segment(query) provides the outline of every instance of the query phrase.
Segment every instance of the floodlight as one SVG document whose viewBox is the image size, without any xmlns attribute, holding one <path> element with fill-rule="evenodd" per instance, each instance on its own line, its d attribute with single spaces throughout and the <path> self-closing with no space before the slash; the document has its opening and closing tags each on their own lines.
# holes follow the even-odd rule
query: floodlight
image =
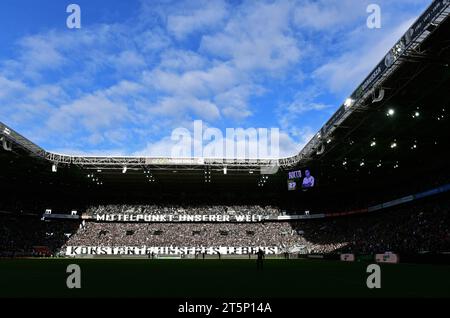
<svg viewBox="0 0 450 318">
<path fill-rule="evenodd" d="M 351 98 L 347 98 L 344 103 L 345 107 L 347 107 L 347 108 L 352 106 L 354 102 L 355 101 Z"/>
</svg>

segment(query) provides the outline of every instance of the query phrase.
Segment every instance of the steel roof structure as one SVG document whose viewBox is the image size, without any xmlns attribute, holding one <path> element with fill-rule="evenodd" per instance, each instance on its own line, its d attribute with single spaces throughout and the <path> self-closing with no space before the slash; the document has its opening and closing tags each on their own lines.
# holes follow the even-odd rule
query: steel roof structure
<svg viewBox="0 0 450 318">
<path fill-rule="evenodd" d="M 179 169 L 185 168 L 190 169 L 205 166 L 252 169 L 268 169 L 269 172 L 278 166 L 286 169 L 308 161 L 317 152 L 321 153 L 326 146 L 326 142 L 337 128 L 343 124 L 346 119 L 355 112 L 364 111 L 370 104 L 387 97 L 386 92 L 383 85 L 389 77 L 399 69 L 401 65 L 412 59 L 426 58 L 426 53 L 422 50 L 421 45 L 445 20 L 450 14 L 450 2 L 446 0 L 435 0 L 415 22 L 402 38 L 398 41 L 371 73 L 329 120 L 296 156 L 274 160 L 268 159 L 230 159 L 186 158 L 182 159 L 174 158 L 119 157 L 74 156 L 58 154 L 46 151 L 4 124 L 0 122 L 0 134 L 6 150 L 10 148 L 8 142 L 24 148 L 32 155 L 43 158 L 55 164 L 72 164 L 88 168 L 101 169 L 107 169 L 113 167 L 141 167 L 145 166 L 152 167 L 167 167 L 171 170 L 174 165 Z"/>
<path fill-rule="evenodd" d="M 211 184 L 220 191 L 226 192 L 231 189 L 235 192 L 251 189 L 277 192 L 286 191 L 286 170 L 308 167 L 313 169 L 323 191 L 327 187 L 336 192 L 352 181 L 357 189 L 362 184 L 381 186 L 386 175 L 393 177 L 401 172 L 404 183 L 414 170 L 422 177 L 446 166 L 449 159 L 447 148 L 450 135 L 449 114 L 450 108 L 450 6 L 450 1 L 434 1 L 388 53 L 363 82 L 311 140 L 295 157 L 274 159 L 166 158 L 138 157 L 74 156 L 52 153 L 38 146 L 0 121 L 0 164 L 5 170 L 0 176 L 6 188 L 17 181 L 17 188 L 20 189 L 25 179 L 34 179 L 37 184 L 78 184 L 79 179 L 83 187 L 87 184 L 116 188 L 118 193 L 124 189 L 158 191 L 163 192 L 193 190 L 206 191 L 204 187 Z M 50 172 L 53 164 L 59 173 Z M 390 115 L 390 110 L 396 113 Z"/>
</svg>

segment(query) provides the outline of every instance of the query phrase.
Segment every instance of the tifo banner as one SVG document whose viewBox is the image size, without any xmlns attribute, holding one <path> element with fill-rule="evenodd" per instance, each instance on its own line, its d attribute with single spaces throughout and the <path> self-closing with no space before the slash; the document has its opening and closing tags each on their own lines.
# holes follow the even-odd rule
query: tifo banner
<svg viewBox="0 0 450 318">
<path fill-rule="evenodd" d="M 399 262 L 399 258 L 397 254 L 391 253 L 386 253 L 382 254 L 376 254 L 375 257 L 376 262 L 381 263 L 397 263 Z"/>
<path fill-rule="evenodd" d="M 172 246 L 162 247 L 140 246 L 105 247 L 101 246 L 67 246 L 65 253 L 66 256 L 97 255 L 153 255 L 191 255 L 200 254 L 215 255 L 219 254 L 226 255 L 232 254 L 237 255 L 244 255 L 256 253 L 261 249 L 266 254 L 272 255 L 281 253 L 278 247 L 176 247 Z"/>
<path fill-rule="evenodd" d="M 354 254 L 350 254 L 346 253 L 347 254 L 341 254 L 340 256 L 340 260 L 343 261 L 351 262 L 355 261 L 355 256 Z"/>
<path fill-rule="evenodd" d="M 169 214 L 162 214 L 158 215 L 152 214 L 95 214 L 93 217 L 94 220 L 104 222 L 234 222 L 261 222 L 265 219 L 260 215 L 219 215 L 221 214 L 213 215 L 193 215 L 183 214 L 179 215 Z"/>
</svg>

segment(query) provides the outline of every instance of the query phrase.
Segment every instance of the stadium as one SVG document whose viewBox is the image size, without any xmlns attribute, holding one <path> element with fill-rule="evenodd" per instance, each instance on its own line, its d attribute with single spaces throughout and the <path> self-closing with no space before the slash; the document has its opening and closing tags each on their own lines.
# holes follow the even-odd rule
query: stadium
<svg viewBox="0 0 450 318">
<path fill-rule="evenodd" d="M 89 156 L 61 154 L 44 149 L 6 123 L 0 122 L 0 192 L 0 239 L 1 297 L 242 297 L 449 297 L 450 229 L 449 113 L 450 109 L 450 2 L 437 0 L 432 2 L 323 126 L 295 156 L 276 159 L 125 156 Z M 78 264 L 82 270 L 82 289 L 70 289 L 65 286 L 68 264 Z M 382 288 L 371 289 L 366 285 L 368 264 L 378 264 L 381 268 Z M 257 271 L 256 264 L 260 251 L 264 254 L 263 268 Z"/>
</svg>

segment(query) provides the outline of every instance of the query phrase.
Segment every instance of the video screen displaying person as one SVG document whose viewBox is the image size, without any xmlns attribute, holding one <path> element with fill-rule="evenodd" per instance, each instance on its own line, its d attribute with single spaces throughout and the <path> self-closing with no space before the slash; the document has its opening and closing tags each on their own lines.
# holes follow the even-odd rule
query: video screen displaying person
<svg viewBox="0 0 450 318">
<path fill-rule="evenodd" d="M 311 174 L 309 170 L 305 170 L 305 176 L 302 183 L 302 188 L 310 188 L 314 187 L 315 181 L 314 177 Z"/>
</svg>

